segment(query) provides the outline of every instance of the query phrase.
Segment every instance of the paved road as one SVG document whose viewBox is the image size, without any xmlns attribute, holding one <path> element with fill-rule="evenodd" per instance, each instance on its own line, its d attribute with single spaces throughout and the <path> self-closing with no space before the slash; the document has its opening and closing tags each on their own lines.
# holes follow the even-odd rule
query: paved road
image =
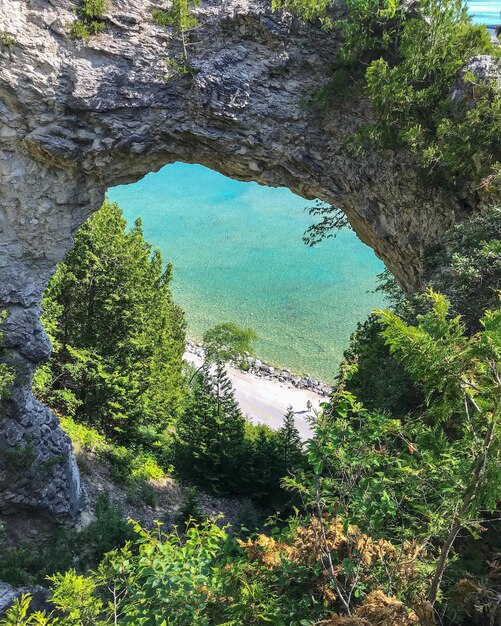
<svg viewBox="0 0 501 626">
<path fill-rule="evenodd" d="M 266 380 L 236 369 L 228 368 L 228 373 L 235 391 L 235 396 L 241 408 L 242 412 L 249 416 L 253 423 L 263 423 L 274 429 L 280 428 L 283 418 L 289 404 L 294 408 L 296 426 L 302 438 L 306 439 L 310 437 L 311 431 L 306 418 L 308 414 L 307 403 L 311 402 L 313 408 L 318 408 L 320 402 L 325 401 L 324 397 L 309 391 L 283 385 L 275 380 Z M 191 353 L 185 353 L 184 359 L 198 367 L 201 363 L 201 358 Z"/>
</svg>

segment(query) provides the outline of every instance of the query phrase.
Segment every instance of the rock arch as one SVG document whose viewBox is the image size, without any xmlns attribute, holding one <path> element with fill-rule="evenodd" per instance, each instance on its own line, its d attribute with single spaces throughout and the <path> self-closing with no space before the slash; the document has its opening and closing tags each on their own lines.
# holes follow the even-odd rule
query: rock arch
<svg viewBox="0 0 501 626">
<path fill-rule="evenodd" d="M 154 23 L 150 14 L 163 0 L 110 0 L 105 32 L 85 43 L 67 38 L 65 25 L 75 19 L 71 0 L 0 0 L 0 29 L 14 38 L 14 45 L 0 50 L 0 308 L 10 311 L 4 329 L 6 346 L 17 373 L 17 384 L 3 408 L 0 423 L 0 512 L 35 511 L 60 521 L 73 522 L 81 504 L 78 472 L 68 439 L 59 428 L 57 419 L 34 399 L 30 388 L 36 364 L 50 355 L 50 344 L 39 322 L 41 295 L 56 265 L 71 245 L 73 233 L 100 204 L 109 185 L 131 182 L 175 160 L 204 164 L 236 179 L 285 186 L 307 198 L 317 197 L 343 208 L 360 238 L 375 250 L 407 290 L 418 287 L 423 247 L 437 241 L 461 210 L 459 202 L 430 188 L 417 176 L 410 155 L 369 151 L 355 157 L 345 142 L 372 113 L 362 97 L 324 110 L 302 105 L 327 78 L 338 47 L 335 34 L 300 24 L 287 15 L 270 13 L 267 0 L 204 0 L 198 12 L 200 27 L 193 35 L 190 63 L 194 75 L 175 76 L 166 82 L 166 59 L 180 53 L 175 34 Z M 28 448 L 33 452 L 33 462 L 21 471 L 13 470 L 6 451 Z"/>
</svg>

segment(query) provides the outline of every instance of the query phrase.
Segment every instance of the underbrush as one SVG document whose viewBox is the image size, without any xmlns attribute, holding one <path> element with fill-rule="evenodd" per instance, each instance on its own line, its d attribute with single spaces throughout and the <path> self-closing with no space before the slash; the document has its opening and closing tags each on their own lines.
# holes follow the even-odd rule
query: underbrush
<svg viewBox="0 0 501 626">
<path fill-rule="evenodd" d="M 0 579 L 15 586 L 21 586 L 37 584 L 46 584 L 46 578 L 58 572 L 65 572 L 71 568 L 81 572 L 97 566 L 106 553 L 123 545 L 133 537 L 132 527 L 127 523 L 120 508 L 116 505 L 112 504 L 106 494 L 102 494 L 98 499 L 95 506 L 95 520 L 83 531 L 59 529 L 54 537 L 48 543 L 41 543 L 35 546 L 32 542 L 9 548 L 0 549 Z"/>
<path fill-rule="evenodd" d="M 48 576 L 73 569 L 77 572 L 84 572 L 97 566 L 107 552 L 119 548 L 134 537 L 132 526 L 128 523 L 120 506 L 112 502 L 106 492 L 98 496 L 94 508 L 95 520 L 82 531 L 59 529 L 50 541 L 34 546 L 33 541 L 15 547 L 0 549 L 0 579 L 15 586 L 46 584 Z M 109 441 L 95 429 L 68 417 L 60 417 L 61 425 L 71 439 L 80 470 L 84 474 L 90 474 L 93 462 L 103 463 L 109 470 L 112 480 L 126 489 L 128 501 L 137 505 L 156 506 L 156 493 L 149 481 L 162 478 L 167 475 L 153 454 L 140 445 L 128 449 Z M 149 438 L 144 436 L 144 442 L 146 446 Z"/>
<path fill-rule="evenodd" d="M 155 448 L 155 441 L 145 437 L 133 446 L 125 447 L 109 441 L 95 429 L 84 424 L 75 422 L 71 417 L 61 417 L 61 424 L 63 428 L 71 438 L 80 470 L 85 474 L 90 471 L 88 459 L 89 455 L 95 455 L 96 459 L 102 461 L 109 469 L 112 480 L 127 489 L 130 501 L 134 503 L 142 502 L 152 507 L 156 506 L 156 494 L 148 481 L 157 480 L 163 478 L 172 471 L 172 466 L 162 466 L 151 450 Z"/>
<path fill-rule="evenodd" d="M 434 615 L 423 597 L 423 585 L 432 567 L 428 551 L 415 540 L 400 545 L 381 539 L 374 539 L 346 520 L 326 514 L 322 518 L 295 516 L 279 529 L 274 520 L 270 522 L 266 531 L 239 540 L 210 520 L 190 521 L 183 531 L 163 532 L 160 523 L 155 530 L 147 530 L 136 524 L 131 525 L 132 538 L 130 542 L 106 555 L 95 570 L 83 575 L 74 569 L 50 575 L 52 600 L 58 615 L 45 615 L 38 624 L 65 626 L 87 625 L 98 626 L 136 624 L 158 624 L 158 617 L 169 616 L 163 623 L 169 626 L 264 626 L 268 624 L 279 626 L 365 626 L 376 624 L 383 626 L 431 626 L 436 624 Z M 496 618 L 496 588 L 463 572 L 463 577 L 454 584 L 450 601 L 452 623 L 478 613 L 478 603 L 482 601 L 487 620 Z M 1 626 L 17 626 L 30 623 L 23 618 L 23 608 L 29 605 L 29 596 L 24 596 L 9 612 Z M 335 611 L 339 603 L 336 586 L 342 594 L 351 585 L 356 585 L 351 604 L 351 616 L 341 616 Z M 381 582 L 387 577 L 391 582 L 391 594 Z M 490 564 L 492 572 L 500 568 L 498 562 Z M 326 545 L 334 561 L 326 560 Z M 413 608 L 407 604 L 414 597 Z"/>
<path fill-rule="evenodd" d="M 58 529 L 51 539 L 35 544 L 31 541 L 12 547 L 0 547 L 0 579 L 14 586 L 47 585 L 50 578 L 86 574 L 100 564 L 107 553 L 122 548 L 127 542 L 138 540 L 131 521 L 127 519 L 120 505 L 113 502 L 105 491 L 98 496 L 93 508 L 95 519 L 82 531 L 71 529 Z M 61 425 L 71 439 L 81 472 L 90 476 L 95 472 L 95 464 L 104 466 L 109 472 L 110 478 L 127 496 L 127 502 L 141 510 L 145 505 L 156 509 L 158 496 L 154 482 L 166 476 L 166 471 L 151 451 L 160 441 L 151 431 L 141 433 L 140 439 L 142 444 L 129 448 L 112 443 L 93 428 L 67 417 L 60 417 Z M 160 518 L 159 525 L 177 529 L 183 534 L 189 525 L 195 523 L 208 523 L 197 487 L 192 486 L 180 489 L 178 506 L 174 504 L 174 513 L 159 512 Z M 250 526 L 253 530 L 262 518 L 258 507 L 248 500 L 239 510 L 236 528 L 244 527 L 244 533 Z M 167 465 L 166 470 L 172 471 L 172 467 Z"/>
</svg>

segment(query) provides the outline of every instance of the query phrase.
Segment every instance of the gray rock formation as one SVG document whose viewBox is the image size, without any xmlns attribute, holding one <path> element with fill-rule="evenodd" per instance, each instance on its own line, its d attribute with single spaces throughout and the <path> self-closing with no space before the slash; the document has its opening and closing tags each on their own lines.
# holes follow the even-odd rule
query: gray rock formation
<svg viewBox="0 0 501 626">
<path fill-rule="evenodd" d="M 31 598 L 28 615 L 35 611 L 51 610 L 52 607 L 48 604 L 49 590 L 38 585 L 32 586 L 15 588 L 5 582 L 0 582 L 0 617 L 3 617 L 15 601 L 24 595 L 29 594 Z"/>
<path fill-rule="evenodd" d="M 236 179 L 285 186 L 306 198 L 317 197 L 343 208 L 359 237 L 375 250 L 407 290 L 419 285 L 423 247 L 434 242 L 465 210 L 457 200 L 443 195 L 417 176 L 412 160 L 407 154 L 366 152 L 356 157 L 345 144 L 355 129 L 371 117 L 363 98 L 325 110 L 302 106 L 326 79 L 339 44 L 335 36 L 281 14 L 271 14 L 267 0 L 204 0 L 198 12 L 200 27 L 191 35 L 190 60 L 194 75 L 167 77 L 166 59 L 178 58 L 182 47 L 175 33 L 154 23 L 150 11 L 164 5 L 163 0 L 110 0 L 105 31 L 86 43 L 65 36 L 78 2 L 67 0 L 0 0 L 0 30 L 13 39 L 13 46 L 0 45 L 0 307 L 10 312 L 4 337 L 19 378 L 11 398 L 3 406 L 0 427 L 0 511 L 35 510 L 62 521 L 73 521 L 79 508 L 80 494 L 78 475 L 68 439 L 58 427 L 57 419 L 32 397 L 31 384 L 35 366 L 50 354 L 50 344 L 39 321 L 41 296 L 55 266 L 72 244 L 72 234 L 101 203 L 108 186 L 135 181 L 175 160 L 206 165 Z"/>
</svg>

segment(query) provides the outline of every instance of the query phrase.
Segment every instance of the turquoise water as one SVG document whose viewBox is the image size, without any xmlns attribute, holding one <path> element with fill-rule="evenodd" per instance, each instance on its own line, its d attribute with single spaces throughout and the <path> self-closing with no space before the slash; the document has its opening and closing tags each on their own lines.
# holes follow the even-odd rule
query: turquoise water
<svg viewBox="0 0 501 626">
<path fill-rule="evenodd" d="M 472 20 L 476 23 L 483 23 L 492 25 L 501 23 L 500 11 L 501 11 L 501 0 L 470 0 L 468 3 L 470 15 L 472 16 Z"/>
<path fill-rule="evenodd" d="M 372 293 L 383 265 L 352 231 L 345 229 L 336 237 L 311 250 L 302 243 L 302 234 L 311 221 L 303 208 L 310 203 L 282 188 L 267 188 L 254 183 L 237 182 L 201 166 L 177 163 L 168 166 L 134 184 L 110 189 L 108 198 L 120 204 L 129 223 L 142 215 L 146 238 L 161 249 L 165 259 L 171 261 L 174 267 L 173 289 L 176 299 L 186 312 L 189 336 L 199 339 L 208 327 L 224 320 L 253 327 L 258 334 L 257 354 L 264 360 L 329 381 L 333 378 L 351 333 L 359 320 L 363 320 L 374 307 L 383 305 L 382 295 Z"/>
</svg>

